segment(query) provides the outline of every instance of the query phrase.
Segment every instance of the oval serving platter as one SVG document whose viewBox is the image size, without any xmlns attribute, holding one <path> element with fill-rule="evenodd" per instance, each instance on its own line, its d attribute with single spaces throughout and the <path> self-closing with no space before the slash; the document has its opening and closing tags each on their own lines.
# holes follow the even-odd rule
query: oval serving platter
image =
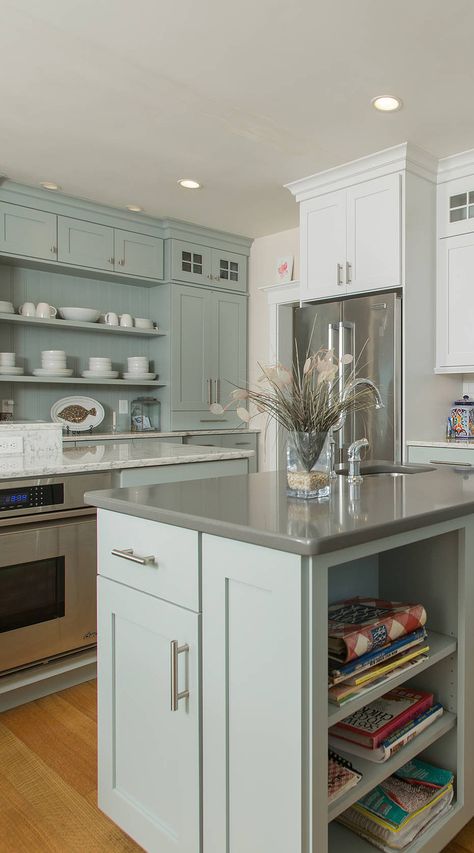
<svg viewBox="0 0 474 853">
<path fill-rule="evenodd" d="M 104 421 L 105 413 L 103 406 L 97 401 L 92 398 L 81 396 L 69 396 L 58 400 L 54 403 L 51 409 L 51 418 L 53 422 L 68 426 L 70 430 L 80 432 L 89 430 L 98 426 Z"/>
</svg>

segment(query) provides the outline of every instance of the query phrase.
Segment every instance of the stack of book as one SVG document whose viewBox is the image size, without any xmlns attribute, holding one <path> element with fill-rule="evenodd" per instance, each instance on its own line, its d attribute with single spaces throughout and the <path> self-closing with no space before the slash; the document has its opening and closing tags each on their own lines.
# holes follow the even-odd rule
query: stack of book
<svg viewBox="0 0 474 853">
<path fill-rule="evenodd" d="M 329 701 L 340 706 L 367 692 L 376 685 L 394 678 L 404 671 L 414 669 L 427 659 L 429 648 L 425 626 L 427 616 L 424 605 L 358 597 L 338 602 L 329 607 L 328 622 L 329 683 L 328 688 Z"/>
<path fill-rule="evenodd" d="M 431 765 L 419 759 L 413 759 L 398 770 L 337 818 L 340 822 L 377 847 L 386 851 L 403 850 L 423 833 L 450 808 L 453 797 L 453 774 L 449 771 Z"/>
<path fill-rule="evenodd" d="M 432 724 L 444 713 L 443 705 L 434 702 L 434 697 L 432 693 L 409 687 L 398 687 L 380 698 L 356 711 L 329 729 L 329 743 L 332 747 L 377 763 L 382 763 Z"/>
</svg>

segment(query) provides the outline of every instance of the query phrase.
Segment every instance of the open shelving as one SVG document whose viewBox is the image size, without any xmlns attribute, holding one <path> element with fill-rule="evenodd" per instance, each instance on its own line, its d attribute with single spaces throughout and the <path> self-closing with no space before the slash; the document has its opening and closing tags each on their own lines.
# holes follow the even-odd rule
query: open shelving
<svg viewBox="0 0 474 853">
<path fill-rule="evenodd" d="M 113 326 L 103 323 L 96 323 L 80 321 L 72 321 L 54 318 L 48 319 L 47 318 L 27 317 L 20 315 L 8 313 L 0 313 L 0 322 L 11 324 L 29 325 L 39 327 L 50 327 L 58 329 L 112 334 L 125 335 L 130 335 L 147 338 L 152 338 L 164 336 L 168 333 L 159 329 L 143 329 L 132 327 Z"/>
<path fill-rule="evenodd" d="M 166 385 L 155 380 L 145 380 L 139 381 L 120 379 L 88 379 L 76 377 L 59 377 L 55 378 L 30 376 L 26 375 L 20 376 L 6 376 L 0 376 L 0 382 L 13 383 L 61 384 L 76 385 L 119 385 L 128 387 L 143 386 L 164 387 Z"/>
</svg>

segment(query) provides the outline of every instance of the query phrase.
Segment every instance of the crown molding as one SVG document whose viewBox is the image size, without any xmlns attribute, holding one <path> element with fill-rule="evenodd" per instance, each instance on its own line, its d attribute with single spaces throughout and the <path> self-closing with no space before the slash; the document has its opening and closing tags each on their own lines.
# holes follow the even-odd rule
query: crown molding
<svg viewBox="0 0 474 853">
<path fill-rule="evenodd" d="M 448 181 L 469 176 L 474 173 L 474 149 L 470 149 L 463 152 L 440 159 L 438 165 L 438 183 L 444 183 Z"/>
<path fill-rule="evenodd" d="M 303 201 L 330 190 L 344 189 L 348 186 L 373 178 L 378 177 L 395 172 L 408 171 L 434 183 L 437 179 L 437 169 L 438 161 L 434 156 L 410 143 L 405 142 L 315 174 L 284 185 L 295 197 L 297 201 Z"/>
</svg>

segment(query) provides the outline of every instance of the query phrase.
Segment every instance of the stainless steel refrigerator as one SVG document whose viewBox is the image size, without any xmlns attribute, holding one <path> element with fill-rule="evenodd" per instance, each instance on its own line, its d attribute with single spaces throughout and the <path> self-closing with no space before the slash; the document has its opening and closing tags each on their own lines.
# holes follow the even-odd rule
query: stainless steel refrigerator
<svg viewBox="0 0 474 853">
<path fill-rule="evenodd" d="M 298 349 L 299 357 L 303 362 L 308 348 L 314 353 L 321 348 L 333 349 L 336 357 L 349 353 L 353 355 L 354 363 L 345 367 L 340 367 L 338 381 L 340 389 L 355 371 L 357 376 L 370 378 L 380 389 L 385 407 L 378 410 L 374 408 L 348 415 L 344 428 L 336 435 L 336 462 L 346 461 L 348 447 L 355 439 L 366 437 L 370 443 L 364 458 L 369 459 L 401 461 L 402 390 L 401 385 L 401 295 L 392 291 L 337 301 L 309 304 L 293 309 L 294 350 Z"/>
</svg>

